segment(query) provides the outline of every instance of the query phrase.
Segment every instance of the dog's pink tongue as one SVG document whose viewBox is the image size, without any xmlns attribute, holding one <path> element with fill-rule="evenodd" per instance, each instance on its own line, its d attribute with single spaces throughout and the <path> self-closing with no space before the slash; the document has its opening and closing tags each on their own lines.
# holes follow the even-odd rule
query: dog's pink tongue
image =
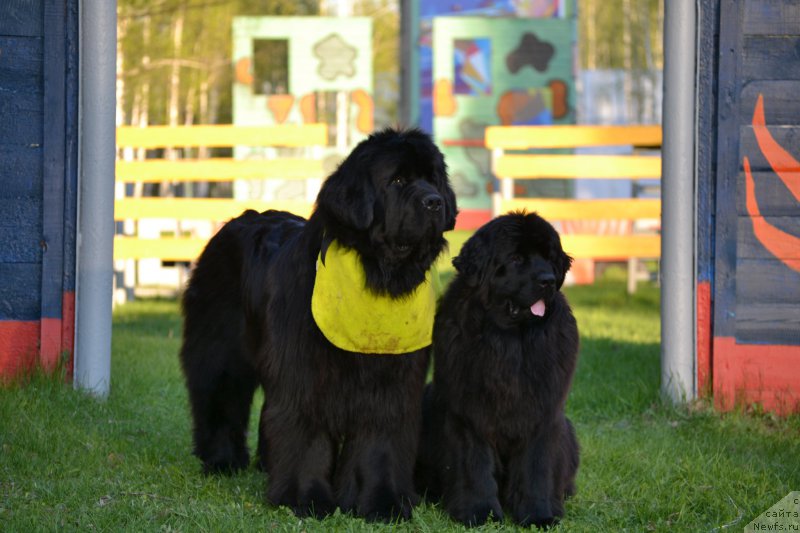
<svg viewBox="0 0 800 533">
<path fill-rule="evenodd" d="M 541 317 L 545 316 L 544 315 L 546 310 L 546 306 L 544 300 L 540 298 L 540 300 L 533 304 L 530 309 L 533 315 Z"/>
</svg>

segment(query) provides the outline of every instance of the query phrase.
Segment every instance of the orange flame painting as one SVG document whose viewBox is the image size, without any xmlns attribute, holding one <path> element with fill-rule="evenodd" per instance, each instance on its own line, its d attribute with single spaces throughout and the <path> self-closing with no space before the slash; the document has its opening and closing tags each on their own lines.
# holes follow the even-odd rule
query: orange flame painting
<svg viewBox="0 0 800 533">
<path fill-rule="evenodd" d="M 752 175 L 749 158 L 745 156 L 743 160 L 746 184 L 746 205 L 748 214 L 752 221 L 754 234 L 761 244 L 773 255 L 783 263 L 793 270 L 800 272 L 800 238 L 785 232 L 767 222 L 761 215 L 755 192 L 755 182 Z M 756 105 L 752 123 L 758 145 L 772 169 L 781 180 L 797 201 L 800 202 L 800 163 L 788 152 L 776 142 L 766 126 L 764 112 L 763 95 L 759 95 Z"/>
</svg>

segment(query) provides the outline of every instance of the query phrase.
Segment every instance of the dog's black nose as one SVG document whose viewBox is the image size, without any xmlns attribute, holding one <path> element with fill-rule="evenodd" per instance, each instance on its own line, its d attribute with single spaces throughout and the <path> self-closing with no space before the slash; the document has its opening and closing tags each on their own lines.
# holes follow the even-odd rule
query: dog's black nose
<svg viewBox="0 0 800 533">
<path fill-rule="evenodd" d="M 555 277 L 553 273 L 542 273 L 537 276 L 536 280 L 542 288 L 551 288 L 555 286 Z"/>
<path fill-rule="evenodd" d="M 427 194 L 422 200 L 424 207 L 429 210 L 435 212 L 439 211 L 442 207 L 443 203 L 442 197 L 438 194 Z"/>
</svg>

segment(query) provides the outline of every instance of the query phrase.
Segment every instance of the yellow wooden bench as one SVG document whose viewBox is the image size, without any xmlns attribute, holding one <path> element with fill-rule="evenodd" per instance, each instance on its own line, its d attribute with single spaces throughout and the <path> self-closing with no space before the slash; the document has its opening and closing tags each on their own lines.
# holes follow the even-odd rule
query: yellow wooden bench
<svg viewBox="0 0 800 533">
<path fill-rule="evenodd" d="M 661 179 L 661 156 L 637 154 L 625 155 L 603 155 L 538 153 L 545 150 L 603 146 L 632 146 L 636 148 L 660 148 L 662 137 L 660 126 L 491 126 L 486 129 L 485 146 L 492 151 L 492 172 L 500 180 L 499 189 L 493 195 L 493 216 L 524 208 L 536 212 L 550 221 L 579 220 L 660 219 L 661 207 L 659 199 L 550 199 L 514 197 L 514 180 L 547 179 Z M 660 257 L 660 236 L 656 234 L 606 235 L 564 234 L 561 239 L 565 250 L 574 257 L 601 260 L 656 258 Z M 528 151 L 536 149 L 536 153 L 508 153 L 512 151 Z"/>
<path fill-rule="evenodd" d="M 327 126 L 323 124 L 251 126 L 227 125 L 123 127 L 117 129 L 117 145 L 118 149 L 133 148 L 157 148 L 232 147 L 236 146 L 310 148 L 312 157 L 282 157 L 271 159 L 248 159 L 240 160 L 228 158 L 187 159 L 168 160 L 164 159 L 129 160 L 119 159 L 116 164 L 116 179 L 118 183 L 155 182 L 228 182 L 238 179 L 312 180 L 319 184 L 324 176 L 322 160 L 318 153 L 327 143 Z M 221 198 L 142 198 L 120 197 L 115 202 L 115 217 L 116 221 L 151 219 L 202 220 L 220 222 L 236 216 L 246 209 L 282 209 L 307 217 L 313 208 L 313 201 L 310 197 L 303 201 L 243 201 Z M 146 239 L 135 236 L 116 235 L 114 245 L 114 259 L 132 259 L 155 258 L 172 261 L 191 261 L 197 257 L 207 242 L 204 238 L 177 235 L 155 239 Z"/>
</svg>

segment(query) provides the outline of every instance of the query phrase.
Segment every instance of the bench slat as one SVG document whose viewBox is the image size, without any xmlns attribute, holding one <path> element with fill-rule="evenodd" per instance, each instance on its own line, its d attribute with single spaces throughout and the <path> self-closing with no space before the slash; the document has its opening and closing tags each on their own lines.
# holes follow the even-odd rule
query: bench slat
<svg viewBox="0 0 800 533">
<path fill-rule="evenodd" d="M 500 200 L 500 212 L 516 211 L 524 209 L 530 212 L 534 211 L 544 218 L 550 220 L 597 220 L 620 219 L 659 219 L 661 215 L 661 203 L 659 199 L 607 199 L 573 200 L 529 198 L 517 198 L 509 200 Z"/>
<path fill-rule="evenodd" d="M 115 260 L 128 259 L 135 259 L 156 258 L 164 260 L 181 261 L 192 261 L 200 255 L 208 240 L 201 238 L 188 238 L 164 237 L 157 239 L 141 239 L 133 237 L 116 236 L 114 240 L 114 249 L 113 256 Z"/>
<path fill-rule="evenodd" d="M 308 218 L 313 208 L 312 204 L 299 200 L 261 201 L 254 200 L 242 201 L 229 199 L 205 198 L 126 198 L 115 201 L 115 220 L 136 220 L 152 218 L 159 218 L 185 220 L 199 220 L 226 221 L 237 216 L 247 209 L 253 209 L 260 212 L 268 209 L 285 210 Z"/>
<path fill-rule="evenodd" d="M 587 235 L 562 235 L 561 239 L 564 250 L 574 258 L 589 258 L 599 260 L 617 260 L 621 258 L 657 258 L 660 254 L 660 235 L 603 236 Z M 163 260 L 192 261 L 198 257 L 208 240 L 201 238 L 187 238 L 165 237 L 157 239 L 141 239 L 130 237 L 116 236 L 114 243 L 114 259 L 130 259 L 159 258 Z"/>
<path fill-rule="evenodd" d="M 510 154 L 493 158 L 492 164 L 493 172 L 498 178 L 535 179 L 560 178 L 565 179 L 586 178 L 609 179 L 659 179 L 661 174 L 661 158 L 657 156 L 619 155 L 572 155 L 550 154 L 525 155 L 520 154 Z"/>
<path fill-rule="evenodd" d="M 322 161 L 316 159 L 284 158 L 264 160 L 236 160 L 227 158 L 171 160 L 154 159 L 139 161 L 116 161 L 116 175 L 117 181 L 127 182 L 190 181 L 232 181 L 236 179 L 262 179 L 277 178 L 290 180 L 323 177 L 323 168 Z"/>
<path fill-rule="evenodd" d="M 662 143 L 662 131 L 659 125 L 609 126 L 591 126 L 553 125 L 551 126 L 489 126 L 485 132 L 485 144 L 488 149 L 511 149 L 509 150 L 536 148 L 573 148 L 589 146 L 610 146 L 627 145 L 641 147 L 660 147 Z"/>
<path fill-rule="evenodd" d="M 327 145 L 327 125 L 320 123 L 299 125 L 247 126 L 223 125 L 161 126 L 149 126 L 145 128 L 126 126 L 117 128 L 117 147 L 159 148 L 168 147 L 228 147 L 240 145 L 249 146 L 283 146 L 288 147 L 321 146 Z"/>
<path fill-rule="evenodd" d="M 661 240 L 659 235 L 627 235 L 623 236 L 609 235 L 580 235 L 568 234 L 561 236 L 562 246 L 567 253 L 574 258 L 582 258 L 600 260 L 618 260 L 622 258 L 636 258 L 643 259 L 660 257 Z"/>
</svg>

